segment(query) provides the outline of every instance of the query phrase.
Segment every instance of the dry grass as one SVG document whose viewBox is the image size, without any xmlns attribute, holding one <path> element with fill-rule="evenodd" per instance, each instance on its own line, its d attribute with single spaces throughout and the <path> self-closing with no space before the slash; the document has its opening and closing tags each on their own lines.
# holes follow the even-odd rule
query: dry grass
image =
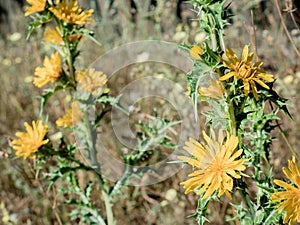
<svg viewBox="0 0 300 225">
<path fill-rule="evenodd" d="M 43 179 L 38 180 L 34 178 L 34 165 L 32 160 L 24 161 L 20 159 L 14 159 L 8 143 L 15 131 L 21 129 L 24 121 L 30 121 L 38 117 L 39 101 L 36 97 L 40 91 L 32 85 L 31 78 L 35 67 L 42 63 L 43 57 L 49 50 L 40 43 L 42 33 L 35 34 L 29 41 L 25 41 L 26 33 L 26 25 L 20 9 L 16 8 L 17 14 L 16 19 L 12 22 L 11 31 L 6 30 L 0 42 L 1 53 L 0 58 L 0 87 L 1 91 L 0 100 L 0 142 L 1 146 L 0 159 L 0 169 L 2 175 L 0 181 L 0 217 L 10 216 L 12 223 L 1 221 L 0 224 L 58 224 L 55 215 L 56 210 L 64 224 L 69 224 L 66 211 L 69 209 L 63 203 L 62 195 L 53 199 L 53 190 L 49 194 L 46 190 L 47 183 Z M 281 95 L 289 99 L 290 110 L 294 120 L 284 119 L 280 122 L 293 147 L 299 152 L 300 144 L 299 128 L 300 120 L 298 113 L 300 109 L 298 90 L 300 90 L 300 60 L 289 40 L 282 24 L 274 1 L 253 1 L 244 0 L 231 2 L 232 13 L 236 15 L 232 20 L 232 25 L 228 27 L 226 34 L 226 46 L 231 48 L 242 49 L 243 45 L 250 43 L 256 50 L 257 56 L 265 62 L 263 68 L 277 76 L 276 89 L 280 91 Z M 103 45 L 99 47 L 87 39 L 82 44 L 82 56 L 79 61 L 80 67 L 87 66 L 100 55 L 112 48 L 131 41 L 149 39 L 156 39 L 180 43 L 183 41 L 192 42 L 196 32 L 196 28 L 189 18 L 196 16 L 183 6 L 182 20 L 176 18 L 177 0 L 157 1 L 157 7 L 149 6 L 150 11 L 136 0 L 138 13 L 134 14 L 130 6 L 122 0 L 118 0 L 110 11 L 104 0 L 100 2 L 102 19 L 94 25 L 96 37 Z M 181 172 L 159 184 L 143 187 L 130 187 L 124 188 L 120 197 L 114 204 L 114 209 L 118 223 L 122 225 L 131 224 L 194 224 L 193 219 L 186 219 L 196 208 L 196 197 L 192 194 L 185 196 L 179 182 L 185 179 L 186 170 Z M 128 67 L 120 72 L 124 78 L 115 80 L 110 85 L 113 92 L 117 93 L 120 88 L 141 76 L 147 75 L 146 68 L 151 68 L 148 73 L 162 72 L 165 76 L 173 79 L 174 71 L 170 67 L 160 65 L 156 68 L 150 64 L 142 64 Z M 275 177 L 281 176 L 281 167 L 286 164 L 291 155 L 284 140 L 279 133 L 274 133 L 278 139 L 274 142 L 272 155 Z M 229 205 L 222 206 L 215 202 L 209 207 L 216 224 L 225 224 L 224 219 L 225 212 L 231 210 Z M 300 49 L 300 33 L 287 10 L 282 14 L 296 46 Z M 64 94 L 54 98 L 49 104 L 49 109 L 51 121 L 63 114 L 64 107 L 52 107 L 63 105 Z M 175 71 L 179 75 L 175 78 L 184 88 L 185 84 L 184 74 Z M 141 104 L 142 113 L 151 113 L 151 107 Z M 285 10 L 287 1 L 281 1 L 281 8 Z M 95 197 L 95 204 L 101 206 Z M 113 146 L 114 140 L 107 141 Z M 169 197 L 175 191 L 177 195 Z M 55 210 L 51 210 L 55 203 Z"/>
</svg>

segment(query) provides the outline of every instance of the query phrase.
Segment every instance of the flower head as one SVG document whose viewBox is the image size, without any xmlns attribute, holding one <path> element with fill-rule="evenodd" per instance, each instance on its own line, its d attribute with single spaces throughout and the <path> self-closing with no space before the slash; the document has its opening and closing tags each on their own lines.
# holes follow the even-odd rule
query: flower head
<svg viewBox="0 0 300 225">
<path fill-rule="evenodd" d="M 36 67 L 34 75 L 35 75 L 33 83 L 38 87 L 42 87 L 43 86 L 49 82 L 53 82 L 57 80 L 60 75 L 61 71 L 61 58 L 58 52 L 52 54 L 50 59 L 46 56 L 43 63 L 44 67 Z"/>
<path fill-rule="evenodd" d="M 241 177 L 241 171 L 243 171 L 247 168 L 243 165 L 249 159 L 236 159 L 242 155 L 242 149 L 236 150 L 238 143 L 238 137 L 232 135 L 228 137 L 225 143 L 223 143 L 223 134 L 220 130 L 218 139 L 217 141 L 213 132 L 212 133 L 212 138 L 208 137 L 204 131 L 203 136 L 207 144 L 202 144 L 191 138 L 186 144 L 184 149 L 190 153 L 192 157 L 181 156 L 177 157 L 181 160 L 186 162 L 196 168 L 197 170 L 188 175 L 193 178 L 191 178 L 186 181 L 181 183 L 186 190 L 186 194 L 200 188 L 197 192 L 197 195 L 205 192 L 203 199 L 213 195 L 216 192 L 218 192 L 218 197 L 222 196 L 225 193 L 230 199 L 232 194 L 228 193 L 233 190 L 233 178 L 237 179 Z"/>
<path fill-rule="evenodd" d="M 285 223 L 289 222 L 289 225 L 293 225 L 296 221 L 300 223 L 300 168 L 296 164 L 294 156 L 293 159 L 288 161 L 288 165 L 289 169 L 285 168 L 283 168 L 283 172 L 287 177 L 294 185 L 280 180 L 274 180 L 274 183 L 286 189 L 284 191 L 276 192 L 271 196 L 271 200 L 274 201 L 280 201 L 280 202 L 277 207 L 279 208 L 279 213 L 280 213 L 284 210 L 286 211 L 286 215 L 285 215 L 283 223 Z"/>
<path fill-rule="evenodd" d="M 83 116 L 81 111 L 80 109 L 80 105 L 78 101 L 74 101 L 71 106 L 71 109 L 68 109 L 66 114 L 62 117 L 60 118 L 56 121 L 56 125 L 62 127 L 70 127 L 75 125 L 81 120 Z"/>
<path fill-rule="evenodd" d="M 223 60 L 224 64 L 227 68 L 231 69 L 231 71 L 220 78 L 221 82 L 222 81 L 226 80 L 233 76 L 238 80 L 241 79 L 244 85 L 244 92 L 247 96 L 250 92 L 251 88 L 255 99 L 258 100 L 258 97 L 256 83 L 264 88 L 269 89 L 268 85 L 265 84 L 264 81 L 269 82 L 273 82 L 274 78 L 272 74 L 268 74 L 260 68 L 264 62 L 259 61 L 251 65 L 254 53 L 252 52 L 248 53 L 248 45 L 245 45 L 242 54 L 242 58 L 243 59 L 239 60 L 236 54 L 230 49 L 226 49 L 226 55 L 229 61 Z"/>
<path fill-rule="evenodd" d="M 201 59 L 200 54 L 201 56 L 204 52 L 203 49 L 199 46 L 193 46 L 190 50 L 190 54 L 193 59 L 199 60 Z"/>
<path fill-rule="evenodd" d="M 92 15 L 94 10 L 92 9 L 85 11 L 81 8 L 78 7 L 78 3 L 77 0 L 70 0 L 70 4 L 68 0 L 57 0 L 57 7 L 50 7 L 49 10 L 58 18 L 68 23 L 73 24 L 81 25 L 85 24 L 92 19 L 89 17 Z"/>
<path fill-rule="evenodd" d="M 48 130 L 48 126 L 43 124 L 41 120 L 37 120 L 39 121 L 34 121 L 32 122 L 32 126 L 25 122 L 24 125 L 26 129 L 27 132 L 16 132 L 16 136 L 20 138 L 19 139 L 13 140 L 12 145 L 13 143 L 13 149 L 17 150 L 16 151 L 16 155 L 19 156 L 23 156 L 24 159 L 34 156 L 32 154 L 38 151 L 38 149 L 49 141 L 48 139 L 44 140 Z"/>
<path fill-rule="evenodd" d="M 198 90 L 199 94 L 206 97 L 215 98 L 220 98 L 224 95 L 225 91 L 220 81 L 216 80 L 209 80 L 210 86 L 206 88 L 199 88 Z"/>
<path fill-rule="evenodd" d="M 37 12 L 40 12 L 44 11 L 44 10 L 46 6 L 46 1 L 48 0 L 27 0 L 28 3 L 32 5 L 31 6 L 27 6 L 26 9 L 25 16 L 27 16 Z"/>
<path fill-rule="evenodd" d="M 47 26 L 45 33 L 44 31 L 44 36 L 43 40 L 46 42 L 51 43 L 58 45 L 62 44 L 63 42 L 62 36 L 60 32 L 58 27 L 55 28 L 57 29 L 48 28 Z"/>
<path fill-rule="evenodd" d="M 79 71 L 77 74 L 78 81 L 81 86 L 80 88 L 87 91 L 91 94 L 93 94 L 97 89 L 101 88 L 105 85 L 107 81 L 107 77 L 103 72 L 99 71 L 95 71 L 95 69 L 86 69 Z M 103 91 L 103 90 L 104 89 L 100 90 Z"/>
</svg>

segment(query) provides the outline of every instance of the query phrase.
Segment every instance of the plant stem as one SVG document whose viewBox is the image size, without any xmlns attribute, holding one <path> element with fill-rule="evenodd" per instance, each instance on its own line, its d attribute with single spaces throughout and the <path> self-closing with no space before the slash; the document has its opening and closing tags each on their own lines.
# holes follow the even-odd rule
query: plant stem
<svg viewBox="0 0 300 225">
<path fill-rule="evenodd" d="M 76 81 L 74 69 L 73 64 L 72 51 L 71 53 L 70 47 L 68 43 L 68 41 L 66 44 L 68 52 L 68 65 L 70 77 L 71 77 L 73 82 L 72 82 L 76 87 Z"/>
<path fill-rule="evenodd" d="M 88 118 L 87 112 L 85 110 L 84 115 L 84 122 L 86 130 L 88 146 L 89 155 L 91 162 L 91 167 L 97 172 L 101 187 L 103 187 L 104 181 L 101 174 L 101 169 L 97 160 L 97 153 L 96 144 L 97 134 L 94 128 L 92 127 Z"/>
<path fill-rule="evenodd" d="M 253 211 L 251 206 L 251 202 L 249 198 L 249 194 L 248 196 L 245 192 L 245 190 L 240 190 L 240 194 L 244 202 L 249 210 L 251 214 L 252 215 L 253 215 Z"/>
<path fill-rule="evenodd" d="M 102 191 L 102 195 L 104 200 L 106 211 L 107 217 L 107 221 L 108 225 L 114 225 L 115 223 L 112 210 L 112 206 L 111 202 L 110 195 L 108 195 L 103 189 Z"/>
<path fill-rule="evenodd" d="M 227 100 L 231 103 L 227 104 L 229 105 L 229 114 L 231 122 L 232 134 L 236 136 L 236 121 L 235 117 L 234 108 L 232 101 L 229 100 L 231 99 Z"/>
</svg>

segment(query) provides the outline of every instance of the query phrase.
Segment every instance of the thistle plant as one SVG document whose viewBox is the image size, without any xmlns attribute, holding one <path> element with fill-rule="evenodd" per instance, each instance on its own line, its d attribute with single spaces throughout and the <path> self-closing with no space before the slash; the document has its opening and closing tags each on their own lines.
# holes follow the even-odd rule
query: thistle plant
<svg viewBox="0 0 300 225">
<path fill-rule="evenodd" d="M 25 16 L 31 16 L 28 39 L 38 29 L 43 30 L 43 42 L 51 47 L 52 52 L 50 56 L 45 56 L 43 64 L 35 69 L 32 83 L 37 87 L 42 89 L 40 114 L 36 121 L 32 121 L 32 125 L 25 123 L 26 132 L 17 132 L 12 144 L 17 156 L 22 156 L 24 160 L 28 159 L 35 160 L 36 178 L 48 180 L 48 189 L 50 193 L 54 184 L 61 196 L 66 196 L 65 203 L 74 206 L 70 212 L 70 218 L 77 221 L 81 224 L 92 224 L 111 225 L 116 224 L 113 211 L 114 200 L 123 186 L 127 185 L 132 177 L 142 176 L 148 169 L 133 170 L 132 166 L 148 159 L 155 148 L 160 145 L 173 149 L 177 148 L 168 137 L 168 132 L 171 127 L 179 123 L 178 121 L 171 121 L 167 118 L 161 117 L 157 113 L 148 121 L 136 123 L 136 127 L 139 131 L 140 135 L 136 137 L 137 143 L 136 149 L 122 155 L 124 168 L 123 173 L 116 181 L 112 182 L 103 176 L 101 164 L 99 160 L 99 134 L 101 123 L 106 113 L 110 112 L 113 107 L 129 114 L 120 104 L 117 97 L 111 96 L 107 83 L 109 77 L 101 71 L 97 71 L 93 68 L 78 68 L 77 60 L 81 52 L 79 45 L 84 38 L 89 38 L 99 44 L 93 35 L 93 31 L 88 29 L 89 23 L 93 22 L 93 9 L 86 9 L 79 7 L 77 0 L 38 0 L 34 1 L 28 0 L 29 5 L 26 9 Z M 64 103 L 68 106 L 64 116 L 56 118 L 56 122 L 50 126 L 49 117 L 45 108 L 49 102 L 49 98 L 55 98 L 59 92 L 66 93 L 72 99 Z M 80 184 L 78 174 L 79 169 L 90 174 L 85 185 Z M 100 208 L 93 204 L 93 192 L 95 188 L 99 194 L 98 198 L 106 208 Z M 60 218 L 56 213 L 57 223 L 63 224 Z M 85 160 L 80 155 L 85 155 L 89 161 Z M 51 160 L 51 166 L 46 164 Z M 74 137 L 70 137 L 71 130 Z"/>
<path fill-rule="evenodd" d="M 288 162 L 288 168 L 283 168 L 283 172 L 287 177 L 286 181 L 275 179 L 270 157 L 272 153 L 273 131 L 280 128 L 278 112 L 282 112 L 292 119 L 287 108 L 287 99 L 280 97 L 274 88 L 276 77 L 263 69 L 263 62 L 254 60 L 253 46 L 245 44 L 241 50 L 234 50 L 225 46 L 225 36 L 231 15 L 227 9 L 231 6 L 224 0 L 189 0 L 196 14 L 200 32 L 205 33 L 206 37 L 204 41 L 190 45 L 182 43 L 181 48 L 188 51 L 193 62 L 193 69 L 187 76 L 188 94 L 193 102 L 195 118 L 201 112 L 205 119 L 206 128 L 200 137 L 191 137 L 186 141 L 179 157 L 180 163 L 192 166 L 193 170 L 181 184 L 187 194 L 194 192 L 199 196 L 197 208 L 192 216 L 198 224 L 213 222 L 208 209 L 212 202 L 230 201 L 230 207 L 225 218 L 229 224 L 276 224 L 300 222 L 300 168 L 297 164 L 298 156 L 284 136 L 293 157 Z M 108 84 L 109 77 L 103 72 L 94 68 L 80 68 L 78 60 L 82 51 L 80 47 L 83 39 L 88 38 L 100 45 L 88 25 L 93 22 L 93 10 L 81 8 L 76 0 L 26 0 L 29 4 L 26 8 L 25 16 L 30 18 L 28 39 L 39 29 L 43 32 L 43 42 L 50 47 L 51 51 L 47 52 L 42 64 L 35 68 L 33 76 L 33 85 L 41 89 L 41 103 L 40 112 L 36 120 L 24 124 L 26 130 L 17 132 L 12 144 L 17 156 L 34 161 L 36 178 L 47 180 L 49 193 L 55 185 L 59 195 L 64 197 L 65 204 L 72 205 L 69 215 L 71 220 L 75 220 L 82 224 L 91 224 L 110 225 L 117 224 L 113 208 L 123 187 L 129 184 L 132 179 L 142 176 L 152 168 L 137 166 L 148 160 L 157 146 L 161 146 L 176 150 L 177 146 L 169 135 L 169 131 L 181 122 L 159 115 L 154 109 L 154 116 L 149 116 L 149 121 L 135 123 L 135 149 L 122 153 L 122 174 L 114 181 L 109 180 L 103 173 L 104 168 L 99 141 L 99 135 L 105 115 L 115 109 L 129 115 L 128 111 L 120 104 L 118 97 L 112 95 Z M 45 109 L 49 103 L 49 99 L 58 97 L 62 93 L 70 97 L 63 101 L 67 108 L 61 117 L 51 118 Z M 210 106 L 209 110 L 202 112 L 198 107 L 198 100 Z M 87 180 L 83 185 L 80 181 L 79 171 L 83 171 Z M 64 223 L 56 212 L 56 218 L 59 224 Z M 95 206 L 95 196 L 102 202 Z"/>
<path fill-rule="evenodd" d="M 241 224 L 275 224 L 286 223 L 293 224 L 300 221 L 299 182 L 299 174 L 300 168 L 296 162 L 296 152 L 288 145 L 294 157 L 289 162 L 289 169 L 284 168 L 283 171 L 290 181 L 287 183 L 283 181 L 274 179 L 270 157 L 273 139 L 271 132 L 280 126 L 278 112 L 282 111 L 291 118 L 287 108 L 286 100 L 278 95 L 273 86 L 276 78 L 271 74 L 263 70 L 263 61 L 253 61 L 254 53 L 249 51 L 249 46 L 245 45 L 240 56 L 230 48 L 226 48 L 224 39 L 225 27 L 230 25 L 228 21 L 230 16 L 227 10 L 229 6 L 222 0 L 215 1 L 211 0 L 191 0 L 189 4 L 192 4 L 197 15 L 201 32 L 205 32 L 206 36 L 205 41 L 192 45 L 182 44 L 181 47 L 189 52 L 194 64 L 192 72 L 187 75 L 189 94 L 195 104 L 195 116 L 197 116 L 197 104 L 198 100 L 205 102 L 210 106 L 210 110 L 203 112 L 209 133 L 203 132 L 204 142 L 192 138 L 186 142 L 184 148 L 189 154 L 178 158 L 194 167 L 194 171 L 189 175 L 191 178 L 181 183 L 186 190 L 185 193 L 194 192 L 199 195 L 198 207 L 194 216 L 199 224 L 204 224 L 210 218 L 207 212 L 210 202 L 215 201 L 222 202 L 225 197 L 229 198 L 234 211 L 226 217 L 229 223 L 237 220 Z M 256 195 L 250 193 L 254 186 Z M 214 130 L 219 130 L 217 138 Z"/>
</svg>

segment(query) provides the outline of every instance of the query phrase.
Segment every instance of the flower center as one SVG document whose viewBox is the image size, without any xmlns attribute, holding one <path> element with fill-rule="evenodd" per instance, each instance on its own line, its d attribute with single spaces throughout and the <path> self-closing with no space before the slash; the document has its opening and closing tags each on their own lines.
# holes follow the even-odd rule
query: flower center
<svg viewBox="0 0 300 225">
<path fill-rule="evenodd" d="M 247 64 L 243 62 L 241 62 L 238 66 L 236 71 L 237 73 L 238 78 L 243 79 L 243 80 L 251 78 L 254 73 L 255 73 L 256 69 Z"/>
</svg>

